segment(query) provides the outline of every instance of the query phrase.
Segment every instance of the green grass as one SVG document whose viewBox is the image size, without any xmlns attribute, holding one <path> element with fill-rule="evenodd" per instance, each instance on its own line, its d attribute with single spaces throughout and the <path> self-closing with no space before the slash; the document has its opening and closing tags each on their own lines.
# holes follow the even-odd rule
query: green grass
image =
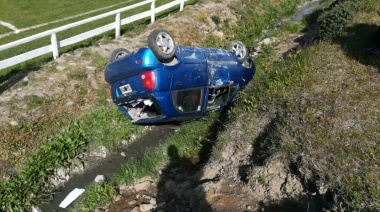
<svg viewBox="0 0 380 212">
<path fill-rule="evenodd" d="M 0 35 L 3 34 L 11 32 L 11 31 L 13 31 L 8 28 L 1 25 L 0 28 Z"/>
<path fill-rule="evenodd" d="M 10 23 L 20 29 L 59 20 L 72 16 L 78 15 L 92 10 L 96 10 L 102 8 L 118 4 L 118 6 L 102 10 L 92 14 L 92 15 L 102 13 L 125 6 L 133 4 L 139 2 L 135 0 L 115 0 L 103 1 L 99 0 L 87 1 L 67 1 L 51 0 L 47 1 L 41 0 L 36 0 L 32 2 L 24 0 L 13 2 L 5 0 L 0 2 L 0 7 L 2 8 L 2 12 L 0 15 L 0 20 Z"/>
</svg>

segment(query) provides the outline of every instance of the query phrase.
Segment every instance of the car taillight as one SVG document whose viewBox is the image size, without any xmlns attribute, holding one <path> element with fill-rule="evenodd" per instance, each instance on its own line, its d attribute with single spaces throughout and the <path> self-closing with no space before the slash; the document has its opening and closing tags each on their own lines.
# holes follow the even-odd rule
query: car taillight
<svg viewBox="0 0 380 212">
<path fill-rule="evenodd" d="M 140 78 L 142 82 L 144 87 L 148 90 L 153 90 L 155 86 L 156 82 L 156 76 L 154 71 L 150 72 L 146 72 L 140 75 Z"/>
</svg>

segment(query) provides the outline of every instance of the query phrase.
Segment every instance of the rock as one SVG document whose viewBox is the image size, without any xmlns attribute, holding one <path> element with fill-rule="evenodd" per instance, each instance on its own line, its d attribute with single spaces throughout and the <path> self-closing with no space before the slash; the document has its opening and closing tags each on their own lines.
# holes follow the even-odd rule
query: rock
<svg viewBox="0 0 380 212">
<path fill-rule="evenodd" d="M 131 211 L 132 212 L 140 212 L 141 211 L 139 206 L 134 207 Z"/>
<path fill-rule="evenodd" d="M 30 82 L 29 78 L 27 76 L 23 78 L 23 82 Z"/>
<path fill-rule="evenodd" d="M 153 209 L 154 207 L 154 205 L 152 204 L 141 204 L 140 207 L 140 211 L 143 212 L 149 211 Z"/>
<path fill-rule="evenodd" d="M 125 152 L 121 152 L 120 155 L 124 158 L 127 156 Z"/>
<path fill-rule="evenodd" d="M 88 71 L 92 71 L 96 70 L 96 67 L 92 66 L 86 66 L 86 68 Z"/>
<path fill-rule="evenodd" d="M 121 143 L 121 144 L 125 146 L 129 144 L 130 143 L 126 140 L 122 140 Z M 107 101 L 109 100 L 108 98 Z"/>
<path fill-rule="evenodd" d="M 123 197 L 121 195 L 117 195 L 113 197 L 113 200 L 116 202 L 122 200 Z"/>
<path fill-rule="evenodd" d="M 105 212 L 106 210 L 102 208 L 97 208 L 93 211 L 96 212 Z"/>
<path fill-rule="evenodd" d="M 131 206 L 136 204 L 138 202 L 135 200 L 131 200 L 133 201 L 129 201 L 127 204 Z"/>
<path fill-rule="evenodd" d="M 152 182 L 152 177 L 150 176 L 146 176 L 142 178 L 138 181 L 141 182 L 148 181 Z"/>
<path fill-rule="evenodd" d="M 97 175 L 94 181 L 98 183 L 102 183 L 106 181 L 106 177 L 103 175 Z"/>
<path fill-rule="evenodd" d="M 157 199 L 155 198 L 151 198 L 150 200 L 150 204 L 156 205 L 157 203 Z"/>
<path fill-rule="evenodd" d="M 42 210 L 37 206 L 32 206 L 32 212 L 42 212 Z"/>
<path fill-rule="evenodd" d="M 274 41 L 273 40 L 269 38 L 266 38 L 259 43 L 259 44 L 263 44 L 268 45 L 272 44 Z"/>
<path fill-rule="evenodd" d="M 67 68 L 64 66 L 57 65 L 56 68 L 58 71 L 62 71 L 63 70 Z"/>
<path fill-rule="evenodd" d="M 123 193 L 128 191 L 129 189 L 129 187 L 125 184 L 123 184 L 119 186 L 119 189 L 120 193 Z"/>
<path fill-rule="evenodd" d="M 71 175 L 72 174 L 76 174 L 83 173 L 85 168 L 85 166 L 83 162 L 78 159 L 73 159 L 71 163 L 72 163 L 70 170 Z"/>
<path fill-rule="evenodd" d="M 320 185 L 318 191 L 320 195 L 325 195 L 327 193 L 328 189 L 329 188 L 325 187 L 322 183 L 321 187 Z"/>
<path fill-rule="evenodd" d="M 63 180 L 69 180 L 69 178 L 70 178 L 68 174 L 68 170 L 67 169 L 57 168 L 55 172 L 57 177 Z"/>
<path fill-rule="evenodd" d="M 107 148 L 105 146 L 101 146 L 99 147 L 93 151 L 89 153 L 89 156 L 95 157 L 106 158 L 107 154 Z"/>
<path fill-rule="evenodd" d="M 56 168 L 54 172 L 54 175 L 49 178 L 49 182 L 55 187 L 59 187 L 63 185 L 63 184 L 69 180 L 68 169 Z"/>
<path fill-rule="evenodd" d="M 12 121 L 9 123 L 13 126 L 17 126 L 18 124 L 18 122 L 16 121 Z"/>
<path fill-rule="evenodd" d="M 151 186 L 151 182 L 149 181 L 145 181 L 140 183 L 135 185 L 134 187 L 136 191 L 139 191 L 146 190 Z"/>
</svg>

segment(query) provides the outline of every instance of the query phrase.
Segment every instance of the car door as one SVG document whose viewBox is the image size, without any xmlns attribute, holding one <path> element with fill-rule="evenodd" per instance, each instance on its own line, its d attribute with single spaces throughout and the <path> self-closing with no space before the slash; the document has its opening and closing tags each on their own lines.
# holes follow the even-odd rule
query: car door
<svg viewBox="0 0 380 212">
<path fill-rule="evenodd" d="M 218 49 L 208 48 L 204 50 L 207 63 L 208 77 L 209 84 L 206 91 L 207 99 L 207 111 L 212 110 L 217 110 L 221 108 L 227 104 L 232 98 L 236 93 L 239 88 L 239 82 L 241 75 L 240 69 L 238 67 L 239 62 L 235 55 L 229 51 Z"/>
<path fill-rule="evenodd" d="M 207 74 L 205 57 L 203 52 L 201 48 L 179 46 L 179 61 L 182 61 L 181 65 L 173 71 L 173 75 L 171 87 L 173 105 L 176 110 L 176 112 L 184 116 L 198 114 L 200 114 L 205 111 L 204 107 L 205 97 L 205 88 L 208 84 L 208 74 Z"/>
</svg>

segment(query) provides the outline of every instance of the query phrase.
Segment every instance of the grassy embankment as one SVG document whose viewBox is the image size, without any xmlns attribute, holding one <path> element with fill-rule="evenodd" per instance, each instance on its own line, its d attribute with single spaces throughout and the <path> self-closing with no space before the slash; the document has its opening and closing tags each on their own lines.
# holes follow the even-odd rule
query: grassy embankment
<svg viewBox="0 0 380 212">
<path fill-rule="evenodd" d="M 369 0 L 359 2 L 348 0 L 330 9 L 318 10 L 305 21 L 305 29 L 312 29 L 316 20 L 320 23 L 318 42 L 282 60 L 273 60 L 271 56 L 275 51 L 269 47 L 267 51 L 267 57 L 259 58 L 257 62 L 259 71 L 250 87 L 243 92 L 232 113 L 234 117 L 241 117 L 240 123 L 249 123 L 250 117 L 275 117 L 272 134 L 264 141 L 253 140 L 254 147 L 261 147 L 264 155 L 270 155 L 279 152 L 285 152 L 289 157 L 288 164 L 295 164 L 300 174 L 306 182 L 313 182 L 318 187 L 326 188 L 335 201 L 328 202 L 324 206 L 335 210 L 346 209 L 350 211 L 362 209 L 372 211 L 379 210 L 380 186 L 380 162 L 379 158 L 380 126 L 379 112 L 380 104 L 380 60 L 379 56 L 365 54 L 365 48 L 372 46 L 369 42 L 371 36 L 377 28 L 380 18 L 376 13 L 380 6 L 379 1 Z M 247 136 L 252 126 L 247 124 L 241 129 Z M 247 31 L 241 28 L 242 40 L 246 39 Z M 295 25 L 288 25 L 289 29 L 296 29 Z M 294 32 L 285 29 L 285 34 Z"/>
</svg>

